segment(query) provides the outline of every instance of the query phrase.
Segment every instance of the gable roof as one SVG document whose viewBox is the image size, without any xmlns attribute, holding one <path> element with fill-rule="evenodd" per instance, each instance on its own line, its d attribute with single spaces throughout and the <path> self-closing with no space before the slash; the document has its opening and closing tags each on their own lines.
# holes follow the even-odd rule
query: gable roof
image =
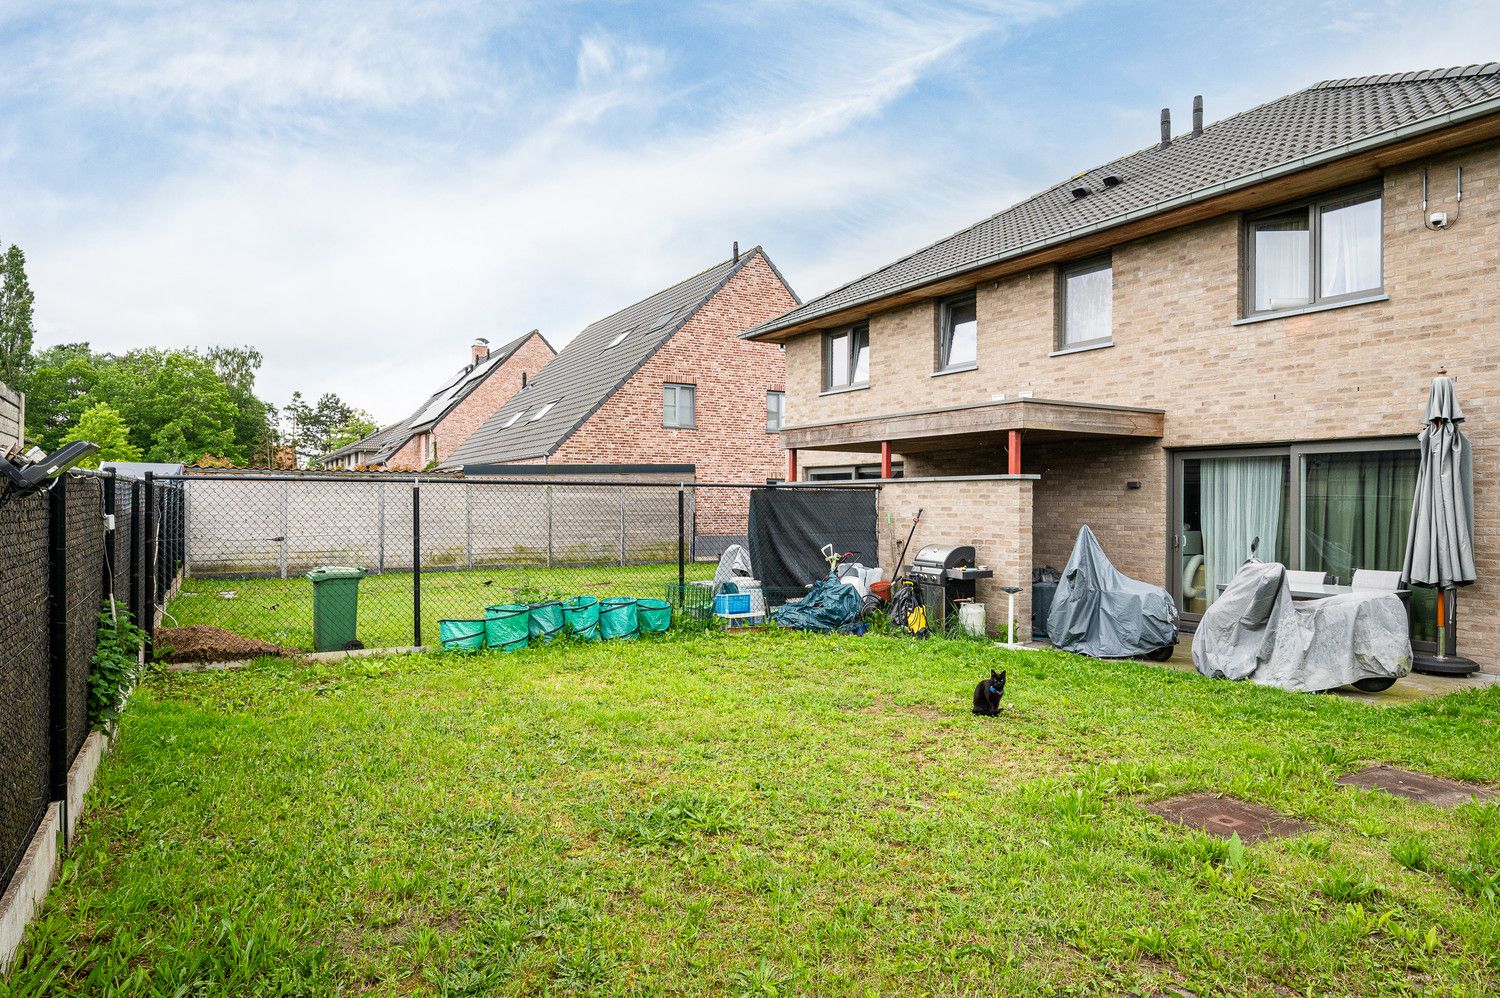
<svg viewBox="0 0 1500 998">
<path fill-rule="evenodd" d="M 459 446 L 444 465 L 495 464 L 548 456 L 555 451 L 757 254 L 771 262 L 758 245 L 734 258 L 723 261 L 585 327 L 547 366 Z M 542 413 L 548 402 L 556 404 Z"/>
<path fill-rule="evenodd" d="M 1200 135 L 1177 136 L 1165 149 L 1154 145 L 1077 175 L 980 222 L 804 304 L 741 335 L 754 338 L 1059 243 L 1336 158 L 1500 110 L 1500 62 L 1480 65 L 1326 81 L 1206 126 Z M 1118 177 L 1119 182 L 1106 187 L 1105 177 Z M 1088 194 L 1075 198 L 1074 189 L 1087 189 Z"/>
<path fill-rule="evenodd" d="M 445 417 L 532 337 L 538 337 L 551 349 L 538 330 L 534 329 L 492 351 L 487 358 L 476 365 L 466 365 L 414 412 L 404 419 L 389 425 L 362 439 L 321 456 L 318 462 L 323 463 L 353 454 L 370 454 L 364 463 L 376 464 L 385 462 L 416 435 L 429 429 Z"/>
</svg>

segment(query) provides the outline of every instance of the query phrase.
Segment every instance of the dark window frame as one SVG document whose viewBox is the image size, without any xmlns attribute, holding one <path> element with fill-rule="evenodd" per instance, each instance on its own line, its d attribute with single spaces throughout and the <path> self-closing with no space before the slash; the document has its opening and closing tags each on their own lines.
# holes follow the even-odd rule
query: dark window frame
<svg viewBox="0 0 1500 998">
<path fill-rule="evenodd" d="M 978 366 L 978 326 L 977 291 L 972 291 L 954 295 L 940 300 L 936 309 L 935 348 L 934 373 L 946 373 L 976 370 Z M 952 316 L 954 308 L 968 304 L 974 308 L 975 334 L 975 358 L 955 364 L 949 362 L 953 327 Z"/>
<path fill-rule="evenodd" d="M 1105 253 L 1061 265 L 1057 269 L 1054 351 L 1072 351 L 1104 346 L 1113 343 L 1113 262 L 1111 253 Z M 1067 342 L 1067 306 L 1068 284 L 1070 278 L 1104 270 L 1110 271 L 1111 289 L 1111 314 L 1110 331 L 1108 335 L 1087 340 Z"/>
<path fill-rule="evenodd" d="M 858 337 L 862 334 L 867 352 L 871 350 L 869 326 L 868 322 L 861 322 L 824 332 L 822 342 L 822 391 L 827 392 L 839 392 L 869 387 L 868 370 L 864 381 L 853 381 L 858 354 Z M 832 361 L 834 340 L 840 336 L 847 336 L 846 356 L 850 382 L 835 385 L 832 381 Z"/>
<path fill-rule="evenodd" d="M 785 391 L 768 390 L 766 394 L 767 398 L 767 410 L 766 433 L 779 433 L 785 422 Z M 776 425 L 772 427 L 770 399 L 774 396 L 780 400 L 776 410 Z"/>
<path fill-rule="evenodd" d="M 664 428 L 679 429 L 697 429 L 696 383 L 685 383 L 663 382 L 663 407 L 662 424 Z M 682 407 L 681 398 L 684 388 L 690 394 L 692 401 L 692 421 L 685 423 L 679 421 Z M 666 394 L 669 389 L 673 391 L 674 401 L 674 408 L 678 414 L 679 422 L 668 422 L 666 414 Z"/>
<path fill-rule="evenodd" d="M 1243 215 L 1240 243 L 1240 275 L 1241 279 L 1240 318 L 1257 318 L 1282 314 L 1293 314 L 1307 309 L 1363 300 L 1385 294 L 1384 186 L 1382 180 L 1343 188 Z M 1378 202 L 1380 213 L 1380 282 L 1376 287 L 1326 297 L 1321 294 L 1322 216 L 1324 210 L 1362 203 L 1370 200 Z M 1309 300 L 1301 304 L 1256 310 L 1255 232 L 1257 223 L 1304 213 L 1308 224 Z"/>
</svg>

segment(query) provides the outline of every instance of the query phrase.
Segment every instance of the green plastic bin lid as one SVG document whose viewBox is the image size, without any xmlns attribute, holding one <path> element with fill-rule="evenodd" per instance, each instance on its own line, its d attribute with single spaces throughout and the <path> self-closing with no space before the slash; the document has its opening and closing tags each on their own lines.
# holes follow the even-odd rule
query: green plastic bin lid
<svg viewBox="0 0 1500 998">
<path fill-rule="evenodd" d="M 306 573 L 306 577 L 314 583 L 324 581 L 338 579 L 362 579 L 368 574 L 365 568 L 349 566 L 321 566 Z"/>
</svg>

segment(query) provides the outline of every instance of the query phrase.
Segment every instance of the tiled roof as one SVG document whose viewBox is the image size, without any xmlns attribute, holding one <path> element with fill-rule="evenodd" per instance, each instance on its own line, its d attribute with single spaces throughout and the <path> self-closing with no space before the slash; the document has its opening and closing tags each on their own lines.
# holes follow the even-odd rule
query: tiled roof
<svg viewBox="0 0 1500 998">
<path fill-rule="evenodd" d="M 495 464 L 550 455 L 611 396 L 717 292 L 762 249 L 756 247 L 734 259 L 726 260 L 585 327 L 558 355 L 455 451 L 444 465 Z"/>
<path fill-rule="evenodd" d="M 476 365 L 467 365 L 459 371 L 440 389 L 431 396 L 413 413 L 401 421 L 391 424 L 360 440 L 321 456 L 318 462 L 325 463 L 352 454 L 369 454 L 363 463 L 376 464 L 385 462 L 418 433 L 425 431 L 442 419 L 492 373 L 502 365 L 531 337 L 541 335 L 538 330 L 533 330 L 491 351 L 485 360 Z"/>
<path fill-rule="evenodd" d="M 753 337 L 934 282 L 985 265 L 1262 179 L 1264 173 L 1296 169 L 1305 160 L 1337 156 L 1343 147 L 1396 140 L 1421 122 L 1440 127 L 1444 116 L 1457 112 L 1489 113 L 1500 109 L 1500 62 L 1464 67 L 1326 81 L 1206 126 L 1200 135 L 1179 135 L 1165 148 L 1152 146 L 1083 173 L 897 261 L 804 304 L 742 335 Z M 1074 189 L 1087 189 L 1087 195 L 1075 196 Z"/>
</svg>

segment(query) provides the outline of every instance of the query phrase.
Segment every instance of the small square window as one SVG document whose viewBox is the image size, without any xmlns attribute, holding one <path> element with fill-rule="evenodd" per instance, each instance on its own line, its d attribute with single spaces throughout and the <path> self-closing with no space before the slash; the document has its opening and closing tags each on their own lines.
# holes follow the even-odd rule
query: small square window
<svg viewBox="0 0 1500 998">
<path fill-rule="evenodd" d="M 825 390 L 855 387 L 861 387 L 868 384 L 870 347 L 868 324 L 861 323 L 854 326 L 825 334 L 824 341 L 824 376 L 823 381 Z"/>
<path fill-rule="evenodd" d="M 959 370 L 976 366 L 977 359 L 977 301 L 975 295 L 969 294 L 945 300 L 939 307 L 938 371 Z"/>
<path fill-rule="evenodd" d="M 766 420 L 766 432 L 779 432 L 784 424 L 785 392 L 771 391 L 767 393 Z"/>
<path fill-rule="evenodd" d="M 665 384 L 663 390 L 663 426 L 677 428 L 693 428 L 695 424 L 695 386 L 683 384 Z"/>
<path fill-rule="evenodd" d="M 1106 343 L 1112 340 L 1112 261 L 1107 256 L 1064 267 L 1060 272 L 1059 291 L 1060 292 L 1058 349 Z"/>
</svg>

